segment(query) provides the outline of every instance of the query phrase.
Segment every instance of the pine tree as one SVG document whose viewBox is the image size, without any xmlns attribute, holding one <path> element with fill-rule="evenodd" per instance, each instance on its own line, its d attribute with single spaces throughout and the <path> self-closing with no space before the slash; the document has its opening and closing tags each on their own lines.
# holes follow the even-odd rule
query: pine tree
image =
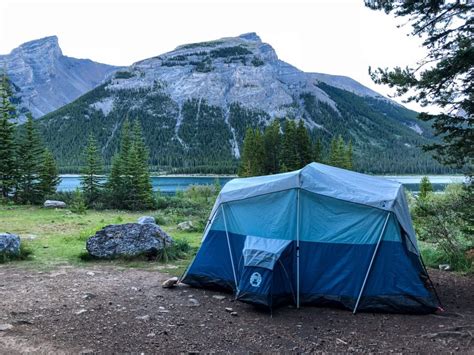
<svg viewBox="0 0 474 355">
<path fill-rule="evenodd" d="M 13 123 L 11 121 L 15 114 L 15 107 L 12 105 L 11 100 L 12 93 L 11 92 L 9 81 L 5 73 L 4 72 L 0 84 L 0 197 L 7 198 L 13 191 L 16 184 L 16 178 L 17 162 L 15 158 L 15 149 L 14 138 L 15 132 Z"/>
<path fill-rule="evenodd" d="M 344 168 L 347 169 L 352 170 L 353 168 L 353 149 L 352 140 L 349 140 L 349 142 L 346 149 L 345 148 L 345 152 L 344 159 L 345 157 L 344 164 Z"/>
<path fill-rule="evenodd" d="M 302 168 L 311 162 L 311 142 L 310 137 L 306 128 L 304 124 L 303 120 L 300 120 L 296 132 L 296 139 L 298 159 L 298 169 Z"/>
<path fill-rule="evenodd" d="M 337 136 L 339 137 L 334 137 L 331 141 L 331 147 L 329 160 L 329 164 L 336 167 L 345 168 L 346 166 L 346 159 L 345 144 L 343 139 L 341 135 Z"/>
<path fill-rule="evenodd" d="M 81 186 L 84 196 L 85 203 L 90 207 L 100 196 L 102 188 L 101 179 L 99 175 L 102 171 L 101 157 L 100 157 L 96 142 L 94 138 L 91 133 L 88 138 L 88 142 L 84 154 L 85 166 L 82 172 L 81 179 Z"/>
<path fill-rule="evenodd" d="M 153 194 L 148 163 L 148 150 L 144 142 L 143 136 L 140 124 L 137 120 L 131 130 L 129 122 L 125 121 L 122 131 L 121 143 L 119 153 L 113 159 L 111 173 L 107 182 L 107 189 L 111 199 L 112 207 L 136 210 L 141 210 L 151 208 L 154 206 Z"/>
<path fill-rule="evenodd" d="M 263 175 L 265 171 L 264 163 L 265 155 L 264 139 L 262 135 L 258 129 L 248 128 L 245 135 L 243 147 L 243 151 L 241 159 L 241 165 L 239 171 L 239 175 L 243 177 Z"/>
<path fill-rule="evenodd" d="M 318 138 L 315 143 L 313 149 L 313 161 L 321 163 L 323 162 L 323 150 L 322 143 L 320 138 Z"/>
<path fill-rule="evenodd" d="M 295 122 L 288 119 L 285 121 L 284 132 L 282 139 L 282 146 L 280 156 L 280 160 L 281 164 L 285 166 L 288 171 L 297 170 L 300 165 L 300 161 L 298 156 L 297 143 L 297 130 Z"/>
<path fill-rule="evenodd" d="M 428 177 L 426 176 L 425 176 L 421 179 L 420 184 L 420 189 L 419 198 L 422 200 L 426 199 L 426 198 L 430 192 L 431 193 L 433 191 L 433 187 Z"/>
<path fill-rule="evenodd" d="M 132 142 L 129 154 L 129 166 L 130 178 L 131 200 L 129 204 L 132 209 L 136 210 L 140 209 L 140 210 L 152 208 L 154 204 L 153 193 L 148 163 L 149 157 L 149 153 L 144 141 L 141 127 L 139 122 L 137 119 L 133 127 L 132 138 Z"/>
<path fill-rule="evenodd" d="M 274 120 L 271 124 L 266 127 L 263 138 L 264 144 L 265 155 L 264 162 L 264 174 L 275 174 L 279 172 L 280 168 L 279 164 L 280 154 L 281 139 L 280 130 L 280 125 L 278 120 Z"/>
<path fill-rule="evenodd" d="M 60 182 L 60 178 L 58 174 L 58 169 L 54 157 L 50 151 L 46 149 L 43 154 L 43 164 L 39 176 L 39 186 L 41 193 L 42 198 L 46 197 L 47 195 L 55 193 L 57 186 Z"/>
<path fill-rule="evenodd" d="M 131 144 L 130 127 L 128 120 L 125 120 L 122 127 L 119 151 L 112 159 L 111 173 L 110 174 L 106 184 L 110 203 L 114 208 L 124 208 L 124 201 L 129 201 L 130 199 L 128 195 L 130 193 L 129 172 L 129 160 Z"/>
<path fill-rule="evenodd" d="M 29 114 L 19 141 L 19 145 L 17 154 L 18 158 L 18 171 L 17 186 L 15 194 L 16 200 L 21 203 L 39 203 L 43 197 L 43 193 L 40 184 L 40 174 L 43 167 L 44 148 L 38 134 L 37 130 L 35 129 L 32 116 Z"/>
</svg>

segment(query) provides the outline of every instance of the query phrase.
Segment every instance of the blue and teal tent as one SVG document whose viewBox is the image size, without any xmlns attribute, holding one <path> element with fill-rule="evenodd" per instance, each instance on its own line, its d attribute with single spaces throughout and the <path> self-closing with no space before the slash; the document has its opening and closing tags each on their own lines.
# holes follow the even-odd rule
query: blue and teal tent
<svg viewBox="0 0 474 355">
<path fill-rule="evenodd" d="M 309 305 L 338 305 L 355 311 L 372 311 L 426 313 L 436 310 L 440 305 L 422 262 L 403 189 L 400 183 L 316 163 L 312 163 L 297 171 L 267 176 L 233 179 L 224 186 L 215 203 L 197 255 L 180 281 L 194 287 L 217 288 L 233 292 L 237 299 L 254 304 L 272 307 L 282 304 Z"/>
</svg>

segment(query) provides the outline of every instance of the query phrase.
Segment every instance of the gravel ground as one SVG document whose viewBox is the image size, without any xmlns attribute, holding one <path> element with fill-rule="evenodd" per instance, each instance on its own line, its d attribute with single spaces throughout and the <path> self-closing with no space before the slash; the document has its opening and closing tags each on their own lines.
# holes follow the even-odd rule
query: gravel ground
<svg viewBox="0 0 474 355">
<path fill-rule="evenodd" d="M 198 351 L 265 352 L 275 351 L 286 352 L 420 352 L 424 353 L 455 352 L 474 353 L 474 278 L 433 270 L 431 274 L 446 309 L 445 313 L 419 316 L 363 313 L 354 316 L 350 311 L 327 308 L 307 307 L 297 310 L 291 307 L 278 308 L 272 315 L 257 310 L 249 305 L 233 301 L 230 295 L 180 286 L 170 290 L 161 288 L 161 282 L 169 276 L 158 272 L 103 266 L 84 268 L 65 266 L 46 272 L 3 265 L 0 269 L 0 354 L 37 353 L 157 353 L 194 352 Z"/>
</svg>

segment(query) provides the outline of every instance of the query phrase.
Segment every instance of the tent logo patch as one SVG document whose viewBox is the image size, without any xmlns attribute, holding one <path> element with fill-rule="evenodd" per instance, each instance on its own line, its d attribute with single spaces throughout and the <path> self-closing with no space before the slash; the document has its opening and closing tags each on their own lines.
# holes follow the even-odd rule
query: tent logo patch
<svg viewBox="0 0 474 355">
<path fill-rule="evenodd" d="M 262 277 L 260 273 L 256 272 L 254 272 L 250 277 L 250 282 L 251 286 L 255 287 L 259 287 L 262 281 Z"/>
</svg>

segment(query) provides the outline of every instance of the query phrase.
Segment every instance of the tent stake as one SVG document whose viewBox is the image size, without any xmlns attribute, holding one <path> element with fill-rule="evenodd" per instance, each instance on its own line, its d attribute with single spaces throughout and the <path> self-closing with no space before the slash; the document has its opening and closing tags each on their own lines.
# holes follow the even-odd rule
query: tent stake
<svg viewBox="0 0 474 355">
<path fill-rule="evenodd" d="M 353 312 L 354 315 L 357 311 L 358 306 L 362 295 L 366 285 L 367 280 L 369 275 L 376 255 L 378 250 L 385 231 L 389 217 L 390 217 L 390 212 L 388 212 L 387 216 L 384 223 L 381 233 L 378 240 L 373 254 L 369 265 L 362 285 L 355 305 Z"/>
<path fill-rule="evenodd" d="M 229 252 L 232 268 L 234 278 L 236 293 L 236 295 L 238 291 L 238 287 L 236 273 L 234 264 L 233 259 L 228 231 L 227 226 L 225 213 L 223 204 L 222 203 L 221 207 L 223 215 L 225 229 L 227 240 L 227 241 Z"/>
</svg>

